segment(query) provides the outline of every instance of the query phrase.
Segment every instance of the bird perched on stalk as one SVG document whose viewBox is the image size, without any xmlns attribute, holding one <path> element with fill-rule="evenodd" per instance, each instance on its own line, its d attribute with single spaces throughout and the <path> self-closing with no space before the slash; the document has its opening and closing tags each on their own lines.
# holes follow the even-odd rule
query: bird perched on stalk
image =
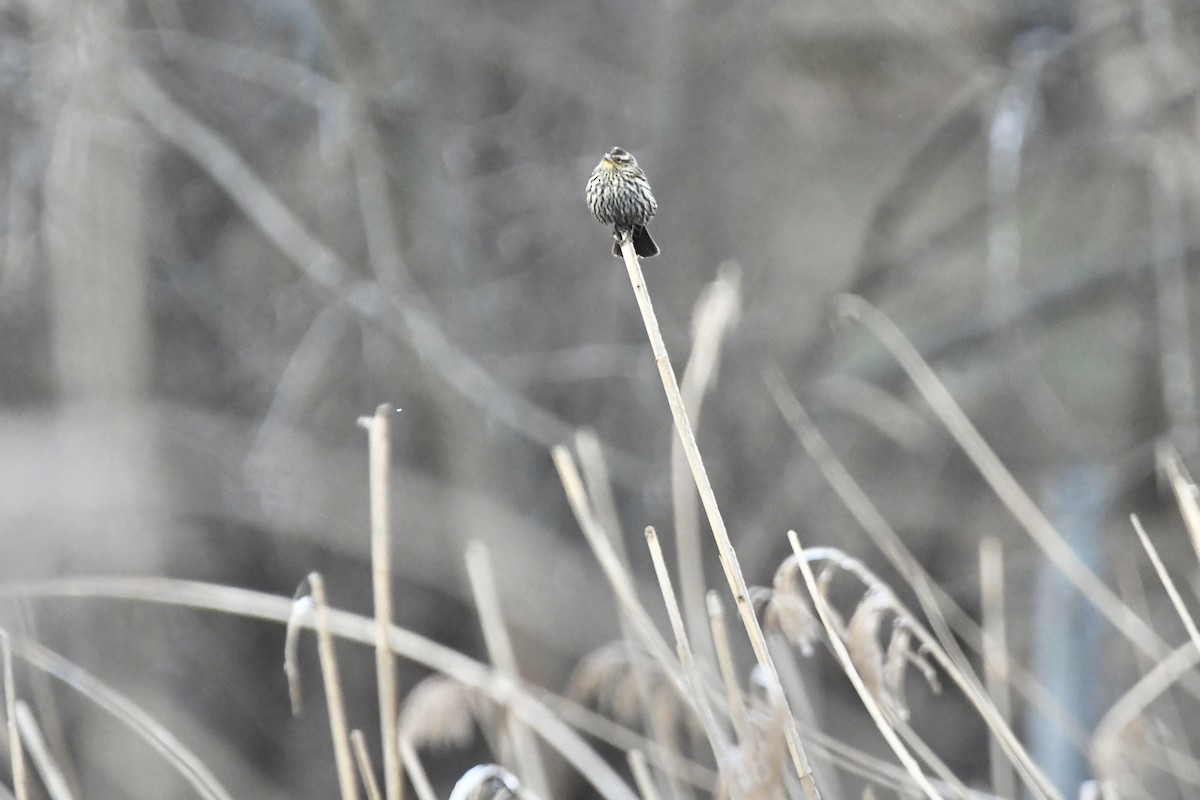
<svg viewBox="0 0 1200 800">
<path fill-rule="evenodd" d="M 586 188 L 586 198 L 590 210 L 600 222 L 614 227 L 613 256 L 621 257 L 620 244 L 624 235 L 630 234 L 638 257 L 648 258 L 658 254 L 659 250 L 645 226 L 657 211 L 657 204 L 645 174 L 632 154 L 619 147 L 614 147 L 603 157 L 590 176 Z"/>
</svg>

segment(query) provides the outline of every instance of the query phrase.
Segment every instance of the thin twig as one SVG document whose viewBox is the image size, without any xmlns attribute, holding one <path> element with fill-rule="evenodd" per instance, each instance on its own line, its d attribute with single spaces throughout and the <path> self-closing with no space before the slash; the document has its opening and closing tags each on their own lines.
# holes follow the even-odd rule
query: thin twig
<svg viewBox="0 0 1200 800">
<path fill-rule="evenodd" d="M 1008 662 L 1009 658 L 1005 628 L 1005 593 L 1003 555 L 999 539 L 990 535 L 984 537 L 980 545 L 980 585 L 983 628 L 983 661 L 985 681 L 988 695 L 999 716 L 1008 724 L 1011 719 L 1011 707 L 1008 689 Z M 989 758 L 992 791 L 1002 797 L 1016 797 L 1013 772 L 1005 757 L 998 741 L 993 736 L 989 741 Z"/>
<path fill-rule="evenodd" d="M 23 743 L 29 752 L 30 759 L 41 778 L 47 792 L 52 800 L 73 800 L 74 796 L 63 772 L 46 743 L 39 726 L 29 706 L 18 700 L 15 711 L 17 723 Z"/>
<path fill-rule="evenodd" d="M 613 546 L 596 521 L 573 458 L 565 447 L 557 446 L 552 451 L 552 457 L 567 495 L 568 502 L 587 541 L 613 589 L 623 613 L 630 621 L 643 644 L 658 664 L 664 675 L 676 689 L 680 696 L 686 700 L 688 692 L 671 651 L 638 598 L 631 577 L 622 564 Z"/>
<path fill-rule="evenodd" d="M 660 800 L 644 754 L 641 750 L 635 750 L 628 751 L 627 757 L 635 783 L 643 800 Z"/>
<path fill-rule="evenodd" d="M 318 640 L 318 652 L 326 695 L 329 721 L 339 782 L 339 787 L 342 800 L 358 800 L 358 794 L 352 754 L 350 750 L 344 700 L 329 618 L 329 613 L 322 575 L 313 571 L 307 578 L 314 607 L 314 625 Z"/>
<path fill-rule="evenodd" d="M 578 775 L 606 800 L 637 800 L 632 787 L 577 733 L 535 693 L 498 677 L 491 668 L 453 649 L 395 625 L 390 630 L 390 645 L 398 655 L 479 691 L 496 704 L 510 708 L 575 769 Z M 217 584 L 152 577 L 124 578 L 94 578 L 38 581 L 14 581 L 0 584 L 0 597 L 59 598 L 130 601 L 160 605 L 171 608 L 191 608 L 213 613 L 287 624 L 295 601 L 287 597 Z M 32 642 L 13 642 L 16 653 L 76 688 L 84 687 L 110 712 L 137 723 L 139 732 L 148 730 L 147 741 L 182 766 L 189 754 L 170 733 L 137 710 L 112 704 L 112 691 L 96 695 L 97 681 L 85 672 Z M 329 608 L 329 630 L 338 637 L 368 646 L 374 643 L 374 621 L 366 616 Z M 202 797 L 223 800 L 230 798 L 202 762 L 192 756 L 186 763 L 187 776 Z"/>
<path fill-rule="evenodd" d="M 1136 615 L 1087 565 L 1075 552 L 1002 463 L 927 363 L 891 320 L 862 298 L 843 296 L 838 299 L 837 310 L 842 317 L 859 321 L 872 332 L 897 360 L 942 422 L 1000 499 L 1047 557 L 1078 590 L 1133 644 L 1147 654 L 1160 656 L 1168 652 L 1167 646 L 1148 624 Z"/>
<path fill-rule="evenodd" d="M 437 800 L 437 797 L 417 753 L 416 749 L 406 736 L 401 735 L 398 740 L 399 753 L 405 770 L 411 781 L 418 800 Z"/>
<path fill-rule="evenodd" d="M 1041 768 L 1035 763 L 977 684 L 963 675 L 938 642 L 899 600 L 887 585 L 859 561 L 832 547 L 812 547 L 803 550 L 797 557 L 798 562 L 824 560 L 834 562 L 841 570 L 851 572 L 869 589 L 886 595 L 890 606 L 897 615 L 905 619 L 909 630 L 963 693 L 1000 742 L 1013 766 L 1017 768 L 1034 797 L 1061 800 L 1061 795 L 1051 783 Z"/>
<path fill-rule="evenodd" d="M 760 625 L 751 602 L 748 588 L 705 469 L 687 414 L 639 263 L 630 235 L 622 237 L 621 250 L 631 283 L 643 320 L 676 427 L 717 546 L 719 558 L 756 658 L 771 686 L 778 690 L 786 710 L 787 722 L 785 728 L 790 753 L 807 800 L 816 800 L 820 796 L 792 714 L 786 700 Z"/>
<path fill-rule="evenodd" d="M 12 655 L 12 646 L 8 632 L 0 629 L 0 649 L 3 661 L 3 682 L 12 779 L 16 800 L 29 800 L 29 790 L 24 751 L 19 734 L 16 712 L 15 684 Z"/>
<path fill-rule="evenodd" d="M 741 269 L 735 262 L 727 261 L 719 265 L 717 277 L 704 291 L 696 302 L 693 313 L 693 347 L 683 371 L 680 389 L 683 404 L 693 425 L 699 426 L 705 393 L 716 375 L 721 345 L 727 332 L 736 324 L 740 313 L 741 294 L 740 289 Z M 711 658 L 711 648 L 706 638 L 708 631 L 705 622 L 705 584 L 697 499 L 680 438 L 673 438 L 670 457 L 673 513 L 675 524 L 675 540 L 679 577 L 681 603 L 694 647 L 699 648 L 700 659 Z"/>
<path fill-rule="evenodd" d="M 1104 774 L 1103 761 L 1098 755 L 1105 747 L 1115 747 L 1122 731 L 1131 723 L 1153 702 L 1186 674 L 1200 664 L 1200 652 L 1193 643 L 1189 641 L 1158 661 L 1152 670 L 1140 678 L 1108 711 L 1096 726 L 1091 755 L 1092 763 L 1098 774 Z"/>
<path fill-rule="evenodd" d="M 585 428 L 576 433 L 575 440 L 586 489 L 587 505 L 591 508 L 592 516 L 610 541 L 614 552 L 625 570 L 629 572 L 629 560 L 603 449 L 593 430 Z M 655 713 L 648 678 L 641 670 L 634 670 L 630 677 L 640 699 L 644 724 L 655 741 L 666 743 L 672 735 L 660 714 Z M 670 765 L 662 761 L 663 754 L 668 748 L 654 748 L 650 752 L 659 762 L 669 784 L 668 788 L 674 800 L 687 800 L 693 796 L 690 787 L 683 785 Z M 639 637 L 629 616 L 622 613 L 619 618 L 623 639 L 632 647 Z"/>
<path fill-rule="evenodd" d="M 1176 449 L 1168 442 L 1158 448 L 1157 458 L 1161 466 L 1166 472 L 1195 554 L 1200 559 L 1200 504 L 1197 487 Z"/>
<path fill-rule="evenodd" d="M 351 730 L 350 737 L 351 746 L 360 777 L 365 789 L 367 800 L 384 800 L 376 779 L 364 735 L 360 729 Z M 396 757 L 398 762 L 398 751 Z"/>
<path fill-rule="evenodd" d="M 738 782 L 728 773 L 730 748 L 727 734 L 718 724 L 708 700 L 706 688 L 698 670 L 689 640 L 685 623 L 657 535 L 653 527 L 647 527 L 644 533 L 677 645 L 677 651 L 685 679 L 689 685 L 691 702 L 704 728 L 716 758 L 718 769 L 730 790 L 735 792 Z"/>
<path fill-rule="evenodd" d="M 581 428 L 576 432 L 575 442 L 583 478 L 589 500 L 597 520 L 611 541 L 616 552 L 622 563 L 628 566 L 628 558 L 603 447 L 594 430 L 587 428 Z"/>
<path fill-rule="evenodd" d="M 30 676 L 30 687 L 40 729 L 44 734 L 50 756 L 62 775 L 70 795 L 81 796 L 77 771 L 68 746 L 58 703 L 47 675 L 40 670 Z M 37 618 L 28 602 L 28 598 L 18 598 L 17 606 L 20 615 L 22 632 L 25 638 L 34 641 L 39 641 Z"/>
<path fill-rule="evenodd" d="M 969 676 L 978 684 L 969 662 L 958 647 L 957 638 L 961 636 L 978 654 L 983 652 L 984 639 L 981 629 L 950 594 L 935 582 L 841 462 L 796 397 L 787 386 L 779 370 L 773 366 L 763 374 L 781 412 L 842 502 L 896 570 L 909 582 L 938 639 L 964 676 Z M 1054 724 L 1058 727 L 1081 753 L 1085 753 L 1091 735 L 1063 704 L 1019 664 L 1009 661 L 1008 669 L 1014 686 Z"/>
<path fill-rule="evenodd" d="M 1162 583 L 1173 606 L 1182 621 L 1192 643 L 1200 650 L 1200 633 L 1192 616 L 1183 601 L 1174 581 L 1171 577 L 1157 551 L 1150 539 L 1136 514 L 1131 514 L 1131 522 L 1159 578 Z"/>
<path fill-rule="evenodd" d="M 392 406 L 383 404 L 378 406 L 373 417 L 366 421 L 369 438 L 369 468 L 372 575 L 376 629 L 375 653 L 385 789 L 387 800 L 401 800 L 403 793 L 401 772 L 397 747 L 397 718 L 398 708 L 395 657 L 387 640 L 393 617 L 392 607 L 390 540 L 390 421 Z"/>
<path fill-rule="evenodd" d="M 11 640 L 13 652 L 28 663 L 61 681 L 99 708 L 110 714 L 134 733 L 152 749 L 161 755 L 198 796 L 207 800 L 233 800 L 232 796 L 222 785 L 202 759 L 179 740 L 173 732 L 147 713 L 141 706 L 98 679 L 85 669 L 32 640 Z"/>
<path fill-rule="evenodd" d="M 795 533 L 789 530 L 788 537 L 816 610 L 826 630 L 828 641 L 844 672 L 849 678 L 878 729 L 909 774 L 930 800 L 942 800 L 923 772 L 919 764 L 900 739 L 856 668 L 838 631 L 823 593 L 819 588 L 808 561 L 803 556 L 803 550 Z"/>
<path fill-rule="evenodd" d="M 1187 780 L 1186 775 L 1189 771 L 1189 764 L 1195 761 L 1185 732 L 1189 727 L 1184 723 L 1179 702 L 1161 704 L 1158 715 L 1167 730 L 1157 738 L 1163 742 L 1161 749 L 1167 762 L 1163 767 L 1175 779 L 1182 797 L 1187 797 L 1190 791 L 1181 785 Z M 1126 602 L 1145 618 L 1152 618 L 1147 597 L 1146 587 L 1141 574 L 1140 563 L 1138 559 L 1122 558 L 1114 560 L 1113 564 L 1118 588 Z M 1141 653 L 1135 652 L 1137 675 L 1146 674 L 1154 668 L 1156 661 Z M 1182 759 L 1176 757 L 1176 751 L 1166 745 L 1166 741 L 1182 742 L 1188 751 Z M 1153 751 L 1144 750 L 1138 756 L 1153 757 Z"/>
<path fill-rule="evenodd" d="M 738 679 L 728 639 L 723 605 L 716 591 L 708 591 L 706 598 L 711 634 L 716 654 L 717 663 L 724 683 L 729 704 L 730 717 L 739 743 L 743 744 L 749 741 L 752 733 L 744 699 Z"/>
<path fill-rule="evenodd" d="M 776 366 L 765 370 L 764 379 L 778 409 L 795 433 L 805 451 L 814 461 L 823 476 L 858 523 L 888 560 L 913 588 L 919 602 L 939 640 L 964 674 L 975 679 L 973 668 L 958 644 L 942 611 L 944 601 L 949 600 L 936 584 L 834 452 L 796 396 L 788 387 L 780 370 Z"/>
</svg>

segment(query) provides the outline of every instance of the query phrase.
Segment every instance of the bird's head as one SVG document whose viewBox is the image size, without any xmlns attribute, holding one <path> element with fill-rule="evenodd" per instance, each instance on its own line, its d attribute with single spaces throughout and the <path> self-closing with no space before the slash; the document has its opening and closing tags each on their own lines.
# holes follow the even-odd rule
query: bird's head
<svg viewBox="0 0 1200 800">
<path fill-rule="evenodd" d="M 604 156 L 601 163 L 606 167 L 610 169 L 619 168 L 625 169 L 637 166 L 637 162 L 633 155 L 619 147 L 614 147 Z"/>
</svg>

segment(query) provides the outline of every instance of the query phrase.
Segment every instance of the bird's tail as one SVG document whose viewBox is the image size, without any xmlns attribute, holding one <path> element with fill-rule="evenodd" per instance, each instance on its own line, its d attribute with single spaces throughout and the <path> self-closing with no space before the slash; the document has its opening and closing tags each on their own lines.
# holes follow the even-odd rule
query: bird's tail
<svg viewBox="0 0 1200 800">
<path fill-rule="evenodd" d="M 652 238 L 647 228 L 643 226 L 633 226 L 632 239 L 636 254 L 642 258 L 649 258 L 659 254 L 660 250 Z M 614 237 L 613 252 L 614 257 L 621 257 L 621 246 L 620 238 Z"/>
</svg>

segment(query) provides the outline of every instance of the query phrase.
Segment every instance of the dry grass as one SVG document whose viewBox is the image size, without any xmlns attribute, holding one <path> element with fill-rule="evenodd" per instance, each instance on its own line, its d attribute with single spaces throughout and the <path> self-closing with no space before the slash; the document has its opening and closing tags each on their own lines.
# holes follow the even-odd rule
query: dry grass
<svg viewBox="0 0 1200 800">
<path fill-rule="evenodd" d="M 1200 549 L 1200 494 L 1180 454 L 1163 445 L 1158 457 L 1196 558 L 1166 559 L 1135 515 L 1127 552 L 1130 591 L 1115 592 L 1043 511 L 898 324 L 862 296 L 886 279 L 911 210 L 931 192 L 953 154 L 966 153 L 979 128 L 998 134 L 1032 99 L 1034 83 L 1084 39 L 1121 28 L 1115 14 L 1003 72 L 968 62 L 974 73 L 878 206 L 862 244 L 857 294 L 839 297 L 835 309 L 885 361 L 902 388 L 840 375 L 803 395 L 837 407 L 905 452 L 942 437 L 961 454 L 1036 549 L 1120 636 L 1110 649 L 1121 688 L 1093 728 L 1078 718 L 1015 647 L 1010 549 L 989 535 L 949 572 L 935 573 L 905 537 L 887 503 L 877 501 L 774 365 L 758 365 L 783 423 L 873 552 L 860 553 L 838 538 L 840 523 L 810 515 L 805 532 L 766 530 L 773 560 L 743 558 L 754 540 L 753 523 L 727 514 L 696 437 L 706 404 L 722 386 L 722 355 L 742 317 L 742 268 L 726 261 L 695 304 L 687 360 L 678 380 L 640 262 L 626 239 L 623 260 L 674 427 L 669 470 L 672 526 L 646 527 L 647 519 L 623 519 L 612 476 L 647 482 L 646 464 L 536 404 L 450 338 L 405 260 L 382 138 L 355 6 L 323 2 L 336 81 L 287 60 L 167 31 L 159 43 L 338 119 L 353 203 L 362 219 L 361 265 L 271 186 L 266 169 L 176 100 L 147 66 L 131 63 L 110 90 L 149 131 L 185 156 L 324 304 L 283 370 L 270 420 L 311 370 L 308 348 L 320 349 L 344 313 L 410 348 L 448 392 L 550 454 L 559 483 L 540 487 L 546 495 L 562 493 L 619 611 L 619 636 L 579 660 L 566 687 L 535 687 L 527 676 L 541 673 L 513 632 L 520 613 L 496 543 L 474 528 L 446 534 L 475 609 L 486 661 L 478 661 L 401 626 L 394 570 L 417 544 L 407 537 L 406 509 L 391 507 L 393 405 L 380 405 L 365 419 L 370 510 L 371 613 L 357 614 L 336 607 L 342 587 L 312 571 L 295 598 L 164 578 L 77 578 L 1 585 L 0 597 L 81 602 L 101 608 L 139 604 L 266 622 L 284 628 L 282 663 L 294 715 L 303 717 L 303 665 L 314 637 L 327 721 L 311 715 L 299 723 L 328 733 L 321 762 L 345 799 L 549 800 L 583 795 L 618 800 L 913 798 L 1142 798 L 1167 781 L 1185 798 L 1200 792 L 1195 703 L 1200 696 L 1200 635 L 1193 614 Z M 2 631 L 6 786 L 15 798 L 83 796 L 64 736 L 59 712 L 41 698 L 39 677 L 51 676 L 157 756 L 188 790 L 208 800 L 230 800 L 221 771 L 141 703 L 39 643 L 36 631 Z M 1166 417 L 1178 441 L 1195 443 L 1198 428 L 1189 352 L 1185 234 L 1189 188 L 1173 167 L 1195 155 L 1170 137 L 1138 146 L 1151 171 L 1151 252 Z M 1027 235 L 1017 209 L 1026 127 L 1013 147 L 988 146 L 987 324 L 992 333 L 1022 319 L 1007 303 Z M 1092 777 L 1080 786 L 1058 786 L 1021 723 L 1036 713 L 1048 718 L 1089 763 Z M 1165 30 L 1151 30 L 1157 3 L 1145 3 L 1145 34 L 1162 37 L 1157 75 L 1193 80 Z M 987 744 L 988 768 L 967 773 L 942 751 L 951 736 Z M 347 646 L 373 649 L 373 680 L 342 686 Z M 448 752 L 476 762 L 447 782 L 431 767 Z M 73 186 L 59 174 L 50 204 L 68 208 Z M 524 53 L 533 43 L 514 24 L 504 48 Z M 403 686 L 398 660 L 418 665 L 430 674 Z M 1143 552 L 1160 585 L 1147 592 L 1137 575 Z M 372 691 L 379 729 L 351 701 Z M 960 598 L 977 573 L 981 615 Z M 81 264 L 103 230 L 71 244 Z M 626 532 L 643 530 L 647 549 L 626 547 Z M 112 263 L 142 263 L 119 247 L 105 256 Z M 107 166 L 126 183 L 133 172 L 127 160 Z M 937 50 L 959 69 L 970 52 Z M 709 586 L 705 565 L 720 566 L 721 581 Z M 110 232 L 113 244 L 128 245 L 140 237 Z M 1174 616 L 1146 601 L 1166 597 Z M 1195 86 L 1170 101 L 1194 103 Z M 517 102 L 510 116 L 538 116 Z M 74 358 L 92 371 L 104 359 Z M 889 567 L 890 584 L 869 563 Z"/>
<path fill-rule="evenodd" d="M 675 647 L 660 633 L 629 569 L 631 558 L 613 547 L 616 505 L 604 497 L 607 478 L 603 454 L 585 434 L 579 439 L 590 479 L 585 486 L 566 447 L 553 452 L 569 500 L 626 618 L 626 639 L 599 648 L 578 665 L 567 696 L 612 712 L 610 721 L 560 700 L 548 707 L 522 682 L 519 655 L 506 629 L 485 547 L 476 542 L 464 554 L 492 665 L 481 665 L 393 625 L 386 575 L 391 536 L 380 431 L 386 431 L 387 407 L 367 422 L 371 437 L 376 605 L 373 619 L 330 609 L 320 575 L 309 575 L 306 589 L 294 601 L 215 586 L 149 579 L 74 580 L 7 587 L 6 592 L 31 596 L 116 597 L 276 620 L 289 626 L 284 659 L 296 713 L 300 713 L 300 630 L 315 628 L 333 745 L 331 755 L 343 798 L 402 796 L 407 785 L 422 800 L 436 797 L 419 752 L 467 747 L 480 730 L 494 760 L 464 773 L 451 798 L 557 797 L 561 791 L 542 759 L 564 759 L 603 797 L 621 800 L 695 797 L 695 789 L 733 800 L 821 795 L 825 775 L 810 772 L 801 742 L 846 775 L 862 776 L 870 786 L 935 798 L 992 796 L 963 782 L 911 725 L 912 706 L 934 695 L 912 696 L 912 671 L 933 694 L 950 685 L 973 709 L 992 742 L 993 790 L 1003 797 L 1014 796 L 1013 775 L 1032 798 L 1059 800 L 1064 796 L 1043 773 L 1012 729 L 1008 695 L 1019 669 L 1004 642 L 1002 555 L 993 541 L 980 552 L 986 617 L 970 641 L 984 653 L 987 692 L 960 651 L 946 648 L 963 616 L 907 551 L 837 460 L 775 374 L 768 376 L 777 400 L 841 494 L 922 603 L 925 622 L 860 561 L 832 548 L 803 548 L 795 534 L 769 588 L 746 586 L 729 540 L 718 538 L 735 604 L 742 613 L 746 637 L 728 635 L 722 593 L 707 589 L 703 610 L 683 608 L 657 533 L 647 528 L 646 538 Z M 1172 770 L 1182 785 L 1200 785 L 1200 765 L 1154 734 L 1150 706 L 1200 662 L 1200 643 L 1182 595 L 1135 517 L 1136 530 L 1192 640 L 1158 660 L 1098 726 L 1089 749 L 1098 782 L 1089 790 L 1110 798 L 1149 766 Z M 779 636 L 803 658 L 815 658 L 822 643 L 831 650 L 902 769 L 799 723 L 767 649 L 767 634 Z M 350 732 L 334 646 L 335 638 L 376 644 L 381 675 L 393 675 L 378 685 L 383 719 L 395 718 L 380 738 L 393 752 L 384 759 L 382 787 L 369 754 L 370 737 L 360 729 Z M 38 773 L 53 798 L 72 796 L 40 737 L 30 708 L 17 699 L 6 637 L 5 686 L 11 743 L 19 726 L 33 749 Z M 129 709 L 117 717 L 148 736 L 208 798 L 227 796 L 186 750 Z M 54 668 L 60 661 L 31 642 L 17 642 L 13 651 L 35 668 L 48 670 L 109 709 L 129 708 L 94 679 Z M 394 703 L 393 657 L 415 659 L 436 671 Z M 706 507 L 716 508 L 680 398 L 676 395 L 677 423 Z M 564 721 L 624 751 L 631 771 L 628 781 Z M 1168 469 L 1186 520 L 1194 490 L 1175 460 L 1167 459 Z M 1112 619 L 1133 620 L 1133 612 L 1108 594 L 1091 592 Z M 916 369 L 931 396 L 947 405 L 931 371 Z M 855 311 L 893 339 L 895 334 L 859 303 Z M 695 647 L 696 628 L 688 622 L 702 612 L 702 647 Z M 14 775 L 23 769 L 23 748 L 12 747 Z M 659 360 L 668 394 L 672 376 L 664 354 Z M 757 665 L 747 672 L 739 666 L 749 648 Z M 389 759 L 405 772 L 388 784 Z M 852 605 L 838 609 L 852 583 Z M 13 784 L 22 797 L 27 778 Z"/>
</svg>

